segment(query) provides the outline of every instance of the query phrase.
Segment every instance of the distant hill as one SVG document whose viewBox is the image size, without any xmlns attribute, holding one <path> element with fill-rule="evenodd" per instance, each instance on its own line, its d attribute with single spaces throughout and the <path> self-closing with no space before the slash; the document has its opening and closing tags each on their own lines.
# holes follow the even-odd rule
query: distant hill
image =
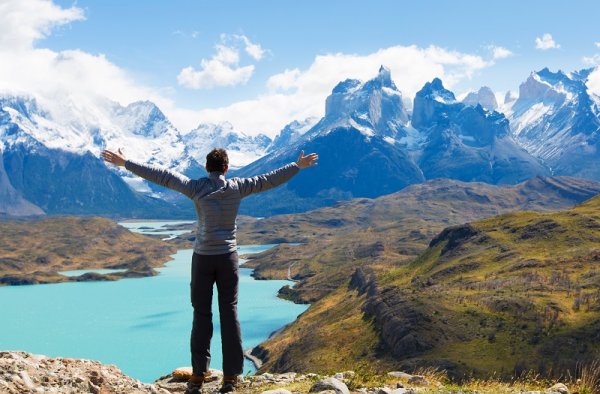
<svg viewBox="0 0 600 394">
<path fill-rule="evenodd" d="M 154 267 L 161 266 L 170 259 L 170 255 L 177 250 L 174 246 L 148 236 L 133 233 L 109 219 L 96 217 L 47 217 L 28 220 L 0 220 L 0 285 L 15 285 L 62 282 L 72 280 L 112 280 L 124 277 L 157 275 Z M 99 268 L 119 268 L 128 270 L 122 273 L 107 275 L 87 274 L 82 277 L 66 277 L 57 273 L 61 271 Z"/>
</svg>

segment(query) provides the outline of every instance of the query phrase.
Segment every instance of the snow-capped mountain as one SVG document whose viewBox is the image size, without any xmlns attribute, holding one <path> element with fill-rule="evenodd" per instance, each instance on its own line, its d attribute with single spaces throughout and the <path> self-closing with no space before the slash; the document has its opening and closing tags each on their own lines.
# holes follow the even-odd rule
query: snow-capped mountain
<svg viewBox="0 0 600 394">
<path fill-rule="evenodd" d="M 195 129 L 181 136 L 181 140 L 185 146 L 184 151 L 184 157 L 197 162 L 204 163 L 205 157 L 212 148 L 222 147 L 228 150 L 231 169 L 240 168 L 249 164 L 258 158 L 263 156 L 272 142 L 270 138 L 263 134 L 253 137 L 240 132 L 235 131 L 230 123 L 226 122 L 218 125 L 212 124 L 201 124 Z"/>
<path fill-rule="evenodd" d="M 273 140 L 267 149 L 267 152 L 272 152 L 290 145 L 297 141 L 316 124 L 319 119 L 315 117 L 311 117 L 303 121 L 293 121 L 285 126 L 277 136 Z"/>
<path fill-rule="evenodd" d="M 358 196 L 373 197 L 388 193 L 425 179 L 408 151 L 400 141 L 415 132 L 410 126 L 408 114 L 404 106 L 401 94 L 392 81 L 389 70 L 381 67 L 376 77 L 366 82 L 347 80 L 337 85 L 327 99 L 325 116 L 309 130 L 295 141 L 273 150 L 266 156 L 238 171 L 235 175 L 248 176 L 269 171 L 296 159 L 301 149 L 307 152 L 318 152 L 320 157 L 318 166 L 310 170 L 310 176 L 295 177 L 287 184 L 266 195 L 260 197 L 260 201 L 253 197 L 246 199 L 242 206 L 242 211 L 258 215 L 304 210 L 333 203 L 337 201 Z"/>
<path fill-rule="evenodd" d="M 571 73 L 553 72 L 545 68 L 540 71 L 532 73 L 526 81 L 520 85 L 519 96 L 510 109 L 511 130 L 517 141 L 533 155 L 544 161 L 556 175 L 567 175 L 584 177 L 592 179 L 600 179 L 600 98 L 589 91 L 586 81 L 593 69 L 587 69 Z"/>
<path fill-rule="evenodd" d="M 444 177 L 466 181 L 481 181 L 494 184 L 503 183 L 517 183 L 537 175 L 548 175 L 548 170 L 515 142 L 510 134 L 509 123 L 504 115 L 494 111 L 488 111 L 479 104 L 473 106 L 458 102 L 452 92 L 444 88 L 441 80 L 437 78 L 427 84 L 416 94 L 413 112 L 413 126 L 427 135 L 419 155 L 418 164 L 427 179 Z"/>
<path fill-rule="evenodd" d="M 476 106 L 479 104 L 484 108 L 490 111 L 498 109 L 498 104 L 494 93 L 488 86 L 483 86 L 476 92 L 469 92 L 465 98 L 462 101 L 465 105 Z"/>
<path fill-rule="evenodd" d="M 474 107 L 457 101 L 453 93 L 445 88 L 439 78 L 427 83 L 415 97 L 412 122 L 403 104 L 402 95 L 392 81 L 389 71 L 382 67 L 375 78 L 366 82 L 347 80 L 337 85 L 327 99 L 325 116 L 313 127 L 293 143 L 272 151 L 265 157 L 240 170 L 237 174 L 246 176 L 268 171 L 295 159 L 300 150 L 319 152 L 319 166 L 310 170 L 310 176 L 293 178 L 289 183 L 266 196 L 260 196 L 260 201 L 251 197 L 242 206 L 243 211 L 261 215 L 312 208 L 330 204 L 336 200 L 358 197 L 376 197 L 427 179 L 445 177 L 468 181 L 482 181 L 492 183 L 516 183 L 537 175 L 548 175 L 548 170 L 514 142 L 509 131 L 508 121 L 501 113 L 485 110 L 480 104 Z"/>
<path fill-rule="evenodd" d="M 124 107 L 114 102 L 99 97 L 77 102 L 68 97 L 61 97 L 49 102 L 42 98 L 3 96 L 0 100 L 0 149 L 3 153 L 3 169 L 0 174 L 0 213 L 15 212 L 15 190 L 20 197 L 48 213 L 96 213 L 105 211 L 119 213 L 119 207 L 109 210 L 110 194 L 120 189 L 120 195 L 136 201 L 122 204 L 122 209 L 140 210 L 161 206 L 166 213 L 165 202 L 155 197 L 176 201 L 179 196 L 147 182 L 122 169 L 104 165 L 99 157 L 101 150 L 122 148 L 128 158 L 171 168 L 192 176 L 203 175 L 204 156 L 214 146 L 224 147 L 231 153 L 233 166 L 246 164 L 261 156 L 272 141 L 266 136 L 250 137 L 234 131 L 230 125 L 200 125 L 197 129 L 181 134 L 170 122 L 157 106 L 148 101 L 136 102 Z M 46 189 L 40 189 L 38 194 L 31 192 L 48 181 L 58 182 L 63 182 L 59 190 L 48 184 Z M 81 169 L 90 166 L 98 173 L 86 172 L 89 182 L 81 178 Z M 127 188 L 123 181 L 136 191 L 148 194 L 151 198 L 139 196 Z M 72 188 L 75 192 L 70 197 L 61 193 Z M 92 182 L 99 177 L 105 177 L 105 182 Z M 31 186 L 23 179 L 37 183 Z M 29 208 L 24 211 L 40 213 Z M 54 179 L 49 179 L 48 173 L 52 173 Z"/>
<path fill-rule="evenodd" d="M 405 105 L 406 100 L 393 82 L 389 70 L 382 66 L 373 79 L 365 82 L 349 79 L 339 83 L 325 101 L 325 115 L 320 119 L 314 118 L 288 123 L 273 141 L 264 135 L 249 136 L 234 129 L 231 124 L 201 124 L 193 130 L 177 130 L 155 104 L 149 101 L 135 102 L 124 107 L 107 99 L 92 97 L 76 100 L 68 96 L 48 100 L 24 96 L 0 96 L 0 214 L 23 215 L 46 213 L 95 213 L 174 217 L 194 214 L 192 205 L 175 209 L 172 204 L 186 200 L 176 193 L 146 182 L 124 170 L 105 165 L 98 157 L 101 150 L 122 147 L 128 158 L 174 169 L 192 177 L 203 176 L 205 155 L 213 147 L 228 149 L 233 176 L 250 176 L 269 171 L 296 159 L 300 150 L 317 152 L 320 156 L 319 167 L 310 170 L 310 176 L 295 177 L 287 184 L 266 195 L 245 200 L 241 211 L 257 215 L 307 210 L 354 197 L 376 197 L 428 179 L 441 177 L 492 183 L 516 183 L 537 175 L 569 175 L 600 179 L 599 151 L 600 137 L 600 98 L 589 91 L 585 83 L 592 69 L 567 74 L 546 69 L 532 74 L 521 86 L 518 99 L 509 91 L 497 111 L 494 93 L 485 87 L 461 101 L 436 78 L 426 84 L 415 96 L 411 113 Z"/>
<path fill-rule="evenodd" d="M 340 127 L 347 127 L 356 129 L 368 136 L 375 135 L 381 137 L 388 137 L 390 141 L 407 136 L 406 127 L 409 123 L 408 113 L 403 103 L 402 95 L 392 80 L 390 71 L 382 65 L 376 77 L 364 83 L 354 79 L 348 79 L 338 84 L 333 90 L 331 95 L 327 97 L 325 105 L 325 116 L 306 134 L 310 137 L 321 135 Z"/>
</svg>

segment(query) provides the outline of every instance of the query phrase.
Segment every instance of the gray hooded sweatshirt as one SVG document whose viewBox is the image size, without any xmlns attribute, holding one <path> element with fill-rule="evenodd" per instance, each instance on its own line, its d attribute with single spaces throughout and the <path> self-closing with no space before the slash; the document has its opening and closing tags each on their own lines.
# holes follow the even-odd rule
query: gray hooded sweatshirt
<svg viewBox="0 0 600 394">
<path fill-rule="evenodd" d="M 152 182 L 177 191 L 187 196 L 194 202 L 197 215 L 197 226 L 194 252 L 205 255 L 223 254 L 236 251 L 236 221 L 241 199 L 252 194 L 268 190 L 286 182 L 299 172 L 299 166 L 294 162 L 269 173 L 249 178 L 238 178 L 226 179 L 223 174 L 216 172 L 211 172 L 208 177 L 192 180 L 184 175 L 168 169 L 127 160 L 125 164 L 125 168 L 137 175 Z"/>
</svg>

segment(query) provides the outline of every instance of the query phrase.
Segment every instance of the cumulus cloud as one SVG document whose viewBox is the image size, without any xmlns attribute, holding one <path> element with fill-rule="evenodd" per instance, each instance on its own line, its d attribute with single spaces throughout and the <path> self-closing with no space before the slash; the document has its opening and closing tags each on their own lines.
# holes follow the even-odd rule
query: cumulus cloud
<svg viewBox="0 0 600 394">
<path fill-rule="evenodd" d="M 587 85 L 590 91 L 596 94 L 596 95 L 600 95 L 600 67 L 596 67 L 596 69 L 588 76 Z"/>
<path fill-rule="evenodd" d="M 245 50 L 247 54 L 251 56 L 254 60 L 259 61 L 264 57 L 265 51 L 260 45 L 252 42 L 244 35 L 234 35 L 234 37 L 242 41 L 245 45 Z"/>
<path fill-rule="evenodd" d="M 487 47 L 492 53 L 493 60 L 494 59 L 500 59 L 507 58 L 513 55 L 513 52 L 506 48 L 500 46 L 496 46 L 492 45 Z"/>
<path fill-rule="evenodd" d="M 597 53 L 591 56 L 586 56 L 582 57 L 582 62 L 587 66 L 593 66 L 600 65 L 600 53 Z M 600 41 L 598 42 L 594 42 L 594 45 L 598 48 L 600 48 Z"/>
<path fill-rule="evenodd" d="M 177 77 L 178 85 L 193 89 L 208 89 L 223 86 L 233 86 L 247 83 L 253 74 L 256 66 L 252 65 L 240 66 L 240 48 L 243 44 L 245 52 L 256 61 L 261 60 L 265 52 L 259 44 L 252 43 L 245 35 L 231 35 L 221 34 L 221 42 L 215 46 L 216 52 L 211 59 L 202 59 L 198 70 L 191 66 L 183 68 Z"/>
<path fill-rule="evenodd" d="M 84 15 L 83 10 L 74 6 L 69 8 L 64 9 L 54 4 L 48 0 L 6 0 L 0 3 L 0 50 L 25 50 L 31 48 L 35 40 L 36 41 L 49 35 L 53 28 L 75 21 L 84 19 Z"/>
<path fill-rule="evenodd" d="M 537 37 L 535 40 L 536 49 L 545 50 L 561 48 L 559 44 L 555 42 L 551 34 L 547 33 L 546 33 L 541 37 Z"/>
<path fill-rule="evenodd" d="M 421 89 L 424 83 L 436 77 L 441 77 L 446 86 L 450 88 L 463 79 L 472 77 L 474 73 L 493 64 L 493 60 L 486 60 L 479 56 L 449 50 L 435 46 L 422 48 L 414 46 L 396 46 L 379 50 L 371 54 L 362 55 L 338 53 L 317 56 L 307 69 L 288 69 L 269 78 L 267 82 L 268 91 L 255 99 L 238 102 L 222 108 L 207 109 L 200 111 L 201 118 L 206 121 L 217 122 L 228 120 L 237 128 L 251 134 L 263 132 L 273 136 L 287 123 L 295 119 L 301 120 L 313 116 L 321 117 L 324 113 L 324 101 L 336 84 L 347 78 L 366 80 L 375 77 L 381 64 L 388 67 L 396 84 L 405 97 L 412 99 L 417 91 Z"/>
<path fill-rule="evenodd" d="M 594 54 L 596 55 L 589 56 L 585 56 L 582 58 L 582 62 L 586 65 L 588 66 L 592 66 L 599 65 L 600 63 L 600 54 Z"/>
</svg>

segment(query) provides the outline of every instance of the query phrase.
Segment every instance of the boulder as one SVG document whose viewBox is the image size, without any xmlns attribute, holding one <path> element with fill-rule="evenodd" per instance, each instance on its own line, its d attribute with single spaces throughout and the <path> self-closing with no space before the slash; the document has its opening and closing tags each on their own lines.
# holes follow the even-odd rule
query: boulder
<svg viewBox="0 0 600 394">
<path fill-rule="evenodd" d="M 310 388 L 309 392 L 321 392 L 327 390 L 333 390 L 337 394 L 349 394 L 349 390 L 346 384 L 335 378 L 330 377 L 325 379 L 321 380 L 316 383 Z"/>
<path fill-rule="evenodd" d="M 414 375 L 408 379 L 408 383 L 412 385 L 422 386 L 426 386 L 430 385 L 430 382 L 422 376 L 418 375 Z"/>
<path fill-rule="evenodd" d="M 292 394 L 290 391 L 282 388 L 278 388 L 276 389 L 264 391 L 260 394 Z"/>
<path fill-rule="evenodd" d="M 557 383 L 551 387 L 546 390 L 550 394 L 570 394 L 569 390 L 565 384 L 561 383 Z"/>
<path fill-rule="evenodd" d="M 390 376 L 394 377 L 408 380 L 408 379 L 412 378 L 413 375 L 411 375 L 407 373 L 399 371 L 393 371 L 388 373 L 388 376 Z"/>
</svg>

